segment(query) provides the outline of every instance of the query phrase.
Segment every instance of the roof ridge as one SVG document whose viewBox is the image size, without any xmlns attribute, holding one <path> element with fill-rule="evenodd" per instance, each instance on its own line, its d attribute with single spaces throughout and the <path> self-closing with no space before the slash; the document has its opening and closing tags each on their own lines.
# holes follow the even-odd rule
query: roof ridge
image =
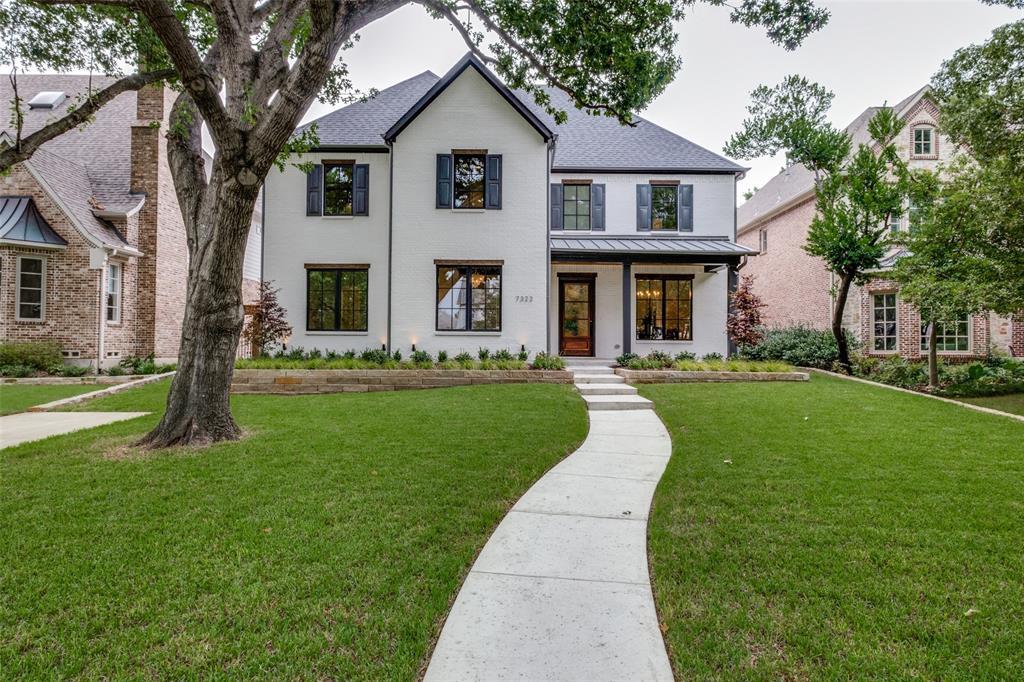
<svg viewBox="0 0 1024 682">
<path fill-rule="evenodd" d="M 312 120 L 297 127 L 297 130 L 305 129 L 315 123 L 359 105 L 364 105 L 378 99 L 382 95 L 399 87 L 427 76 L 438 81 L 438 76 L 428 69 L 420 73 L 397 82 L 377 91 L 374 95 L 356 100 L 336 109 L 334 109 Z"/>
</svg>

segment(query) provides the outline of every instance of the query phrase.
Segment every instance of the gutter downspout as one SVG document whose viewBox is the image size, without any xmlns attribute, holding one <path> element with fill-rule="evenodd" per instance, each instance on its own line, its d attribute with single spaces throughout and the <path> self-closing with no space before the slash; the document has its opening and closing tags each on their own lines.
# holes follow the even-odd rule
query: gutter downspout
<svg viewBox="0 0 1024 682">
<path fill-rule="evenodd" d="M 550 181 L 556 137 L 552 137 L 548 144 L 546 176 L 544 191 L 546 206 L 545 224 L 547 228 L 544 234 L 546 258 L 545 289 L 545 332 L 544 347 L 546 355 L 551 355 L 551 301 L 550 297 L 551 289 L 552 265 L 550 243 L 550 237 L 552 226 L 550 225 L 551 215 Z"/>
<path fill-rule="evenodd" d="M 104 303 L 106 278 L 109 265 L 109 252 L 105 249 L 102 263 L 102 267 L 99 272 L 98 294 L 99 302 L 98 312 L 97 345 L 96 373 L 100 374 L 102 368 L 101 364 L 105 354 L 105 308 Z"/>
<path fill-rule="evenodd" d="M 388 229 L 387 288 L 387 315 L 385 345 L 389 353 L 391 349 L 392 329 L 392 275 L 393 253 L 393 201 L 394 187 L 393 183 L 394 163 L 394 152 L 393 141 L 386 141 L 389 151 L 389 168 L 388 191 L 389 196 L 388 217 Z"/>
</svg>

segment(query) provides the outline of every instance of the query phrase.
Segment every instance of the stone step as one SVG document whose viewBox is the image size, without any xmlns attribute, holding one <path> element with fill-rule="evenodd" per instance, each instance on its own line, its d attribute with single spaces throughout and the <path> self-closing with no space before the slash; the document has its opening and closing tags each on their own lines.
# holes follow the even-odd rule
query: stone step
<svg viewBox="0 0 1024 682">
<path fill-rule="evenodd" d="M 574 374 L 574 382 L 580 384 L 621 384 L 625 383 L 625 379 L 619 375 L 611 374 Z"/>
<path fill-rule="evenodd" d="M 595 411 L 616 410 L 629 410 L 652 409 L 652 402 L 649 400 L 638 395 L 584 395 L 583 398 L 587 405 L 589 410 Z"/>
<path fill-rule="evenodd" d="M 583 395 L 637 395 L 637 389 L 631 386 L 620 384 L 611 384 L 591 383 L 589 384 L 576 384 L 577 390 Z"/>
<path fill-rule="evenodd" d="M 567 369 L 573 373 L 592 374 L 615 374 L 613 367 L 595 366 L 590 366 L 588 367 L 568 367 Z"/>
</svg>

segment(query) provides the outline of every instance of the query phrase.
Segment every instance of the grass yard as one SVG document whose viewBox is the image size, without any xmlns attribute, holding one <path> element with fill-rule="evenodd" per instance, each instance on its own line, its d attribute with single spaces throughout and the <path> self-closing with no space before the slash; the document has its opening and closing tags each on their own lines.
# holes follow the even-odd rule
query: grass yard
<svg viewBox="0 0 1024 682">
<path fill-rule="evenodd" d="M 955 398 L 958 400 L 989 408 L 1024 416 L 1024 393 L 1016 393 L 1012 394 L 969 398 Z"/>
<path fill-rule="evenodd" d="M 25 384 L 0 384 L 0 416 L 24 411 L 30 407 L 56 400 L 102 389 L 106 386 L 91 384 L 41 385 Z"/>
<path fill-rule="evenodd" d="M 502 385 L 405 392 L 311 396 L 236 396 L 235 415 L 249 434 L 244 442 L 206 449 L 114 458 L 106 455 L 155 424 L 155 415 L 0 452 L 0 678 L 154 678 L 412 680 L 474 557 L 509 507 L 536 479 L 584 439 L 587 426 L 584 405 L 569 385 Z M 167 383 L 162 382 L 92 402 L 89 410 L 161 410 Z"/>
<path fill-rule="evenodd" d="M 1024 679 L 1024 424 L 928 399 L 816 375 L 810 383 L 653 385 L 640 388 L 666 423 L 674 440 L 674 454 L 656 494 L 648 538 L 655 593 L 677 679 Z"/>
</svg>

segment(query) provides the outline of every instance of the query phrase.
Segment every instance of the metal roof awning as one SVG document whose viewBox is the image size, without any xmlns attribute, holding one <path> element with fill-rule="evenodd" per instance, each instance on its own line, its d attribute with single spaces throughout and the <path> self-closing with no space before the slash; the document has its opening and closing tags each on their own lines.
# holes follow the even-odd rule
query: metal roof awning
<svg viewBox="0 0 1024 682">
<path fill-rule="evenodd" d="M 54 231 L 45 219 L 40 215 L 31 198 L 23 197 L 0 197 L 0 242 L 13 243 L 40 247 L 63 248 L 67 246 L 67 241 Z"/>
<path fill-rule="evenodd" d="M 550 237 L 550 248 L 553 259 L 619 261 L 650 261 L 692 263 L 733 263 L 744 257 L 758 253 L 724 238 L 678 237 L 648 237 L 640 238 L 618 237 L 572 237 L 562 235 Z"/>
</svg>

